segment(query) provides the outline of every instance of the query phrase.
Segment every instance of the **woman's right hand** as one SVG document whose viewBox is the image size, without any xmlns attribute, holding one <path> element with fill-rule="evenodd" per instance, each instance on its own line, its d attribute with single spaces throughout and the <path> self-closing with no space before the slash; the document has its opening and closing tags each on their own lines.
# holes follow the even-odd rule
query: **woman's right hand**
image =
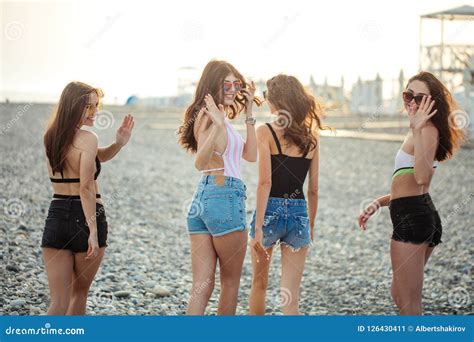
<svg viewBox="0 0 474 342">
<path fill-rule="evenodd" d="M 96 257 L 97 257 L 99 250 L 97 234 L 97 232 L 93 233 L 92 231 L 89 235 L 88 242 L 88 248 L 86 256 L 86 259 L 92 259 Z"/>
<path fill-rule="evenodd" d="M 264 257 L 267 261 L 270 260 L 270 257 L 263 245 L 263 232 L 261 228 L 259 229 L 255 228 L 255 235 L 253 239 L 251 241 L 251 247 L 255 250 L 257 257 L 257 262 L 259 262 L 259 257 Z"/>
<path fill-rule="evenodd" d="M 360 215 L 358 219 L 359 226 L 362 230 L 366 230 L 366 226 L 365 225 L 371 216 L 375 214 L 380 207 L 380 203 L 376 200 L 375 200 L 369 204 Z"/>
<path fill-rule="evenodd" d="M 225 111 L 224 106 L 220 104 L 217 107 L 211 95 L 209 94 L 205 96 L 204 100 L 206 105 L 203 109 L 204 113 L 207 114 L 215 125 L 220 127 L 224 125 Z"/>
</svg>

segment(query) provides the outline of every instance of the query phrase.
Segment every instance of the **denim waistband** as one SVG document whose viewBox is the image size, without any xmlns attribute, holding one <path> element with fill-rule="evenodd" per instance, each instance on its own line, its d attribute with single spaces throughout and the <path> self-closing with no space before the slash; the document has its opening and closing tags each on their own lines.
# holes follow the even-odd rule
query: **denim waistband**
<svg viewBox="0 0 474 342">
<path fill-rule="evenodd" d="M 306 207 L 307 203 L 305 199 L 295 199 L 285 198 L 273 197 L 269 197 L 268 201 L 268 205 L 285 206 L 290 206 L 288 207 L 297 206 L 302 206 Z"/>
<path fill-rule="evenodd" d="M 207 184 L 216 185 L 225 185 L 231 187 L 243 189 L 246 189 L 246 186 L 242 180 L 238 178 L 229 176 L 217 175 L 206 175 L 202 176 L 199 182 L 199 186 L 203 186 Z"/>
</svg>

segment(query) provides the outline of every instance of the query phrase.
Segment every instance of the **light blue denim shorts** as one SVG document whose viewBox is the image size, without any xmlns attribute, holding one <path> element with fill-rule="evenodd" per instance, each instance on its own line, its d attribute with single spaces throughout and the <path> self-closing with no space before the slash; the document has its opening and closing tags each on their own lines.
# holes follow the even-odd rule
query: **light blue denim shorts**
<svg viewBox="0 0 474 342">
<path fill-rule="evenodd" d="M 194 194 L 187 216 L 187 226 L 189 234 L 210 234 L 213 236 L 221 236 L 236 231 L 242 231 L 246 230 L 246 208 L 245 204 L 246 196 L 246 187 L 242 180 L 234 177 L 207 175 L 202 177 Z"/>
<path fill-rule="evenodd" d="M 307 211 L 307 202 L 303 199 L 290 199 L 270 197 L 267 206 L 262 227 L 263 235 L 263 244 L 265 248 L 273 247 L 278 243 L 286 244 L 294 250 L 297 250 L 304 247 L 309 247 L 312 243 L 310 233 L 309 221 Z M 255 235 L 255 218 L 256 212 L 254 212 L 251 223 L 250 235 L 253 239 Z"/>
</svg>

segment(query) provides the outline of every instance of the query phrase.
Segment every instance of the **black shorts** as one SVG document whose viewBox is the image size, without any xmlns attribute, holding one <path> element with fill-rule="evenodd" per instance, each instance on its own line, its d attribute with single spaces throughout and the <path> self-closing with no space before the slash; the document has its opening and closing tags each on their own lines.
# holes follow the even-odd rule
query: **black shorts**
<svg viewBox="0 0 474 342">
<path fill-rule="evenodd" d="M 392 200 L 389 204 L 390 215 L 393 226 L 393 232 L 392 239 L 403 242 L 407 242 L 416 244 L 427 243 L 432 247 L 441 243 L 442 229 L 441 220 L 429 194 L 426 193 L 418 196 L 403 197 Z"/>
<path fill-rule="evenodd" d="M 42 240 L 41 247 L 71 250 L 74 253 L 87 252 L 88 248 L 89 228 L 87 224 L 80 200 L 53 200 L 51 202 L 45 224 Z M 108 226 L 104 208 L 102 204 L 96 203 L 96 219 L 98 238 L 98 243 L 99 247 L 106 247 L 107 236 L 108 232 Z"/>
</svg>

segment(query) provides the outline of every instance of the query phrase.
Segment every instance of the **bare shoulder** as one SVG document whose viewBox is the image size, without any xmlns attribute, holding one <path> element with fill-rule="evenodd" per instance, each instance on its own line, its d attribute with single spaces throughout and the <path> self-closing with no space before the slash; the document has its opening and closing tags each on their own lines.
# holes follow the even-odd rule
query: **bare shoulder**
<svg viewBox="0 0 474 342">
<path fill-rule="evenodd" d="M 270 132 L 268 128 L 267 125 L 263 124 L 261 125 L 259 125 L 256 129 L 256 133 L 258 137 L 265 138 L 269 136 Z"/>
<path fill-rule="evenodd" d="M 74 146 L 79 149 L 82 150 L 92 152 L 96 152 L 98 148 L 98 137 L 95 132 L 79 129 L 77 133 L 76 134 L 74 141 Z"/>
</svg>

